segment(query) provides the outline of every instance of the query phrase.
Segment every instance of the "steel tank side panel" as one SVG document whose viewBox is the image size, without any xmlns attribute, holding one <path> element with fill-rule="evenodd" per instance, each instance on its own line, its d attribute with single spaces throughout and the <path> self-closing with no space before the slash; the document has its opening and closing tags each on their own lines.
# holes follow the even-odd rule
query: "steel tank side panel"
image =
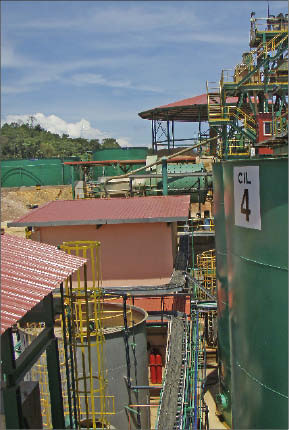
<svg viewBox="0 0 289 430">
<path fill-rule="evenodd" d="M 148 390 L 140 390 L 137 392 L 128 388 L 127 379 L 126 353 L 123 329 L 119 331 L 105 335 L 105 341 L 103 347 L 103 360 L 107 382 L 106 396 L 115 396 L 115 415 L 108 415 L 107 419 L 117 430 L 128 429 L 129 417 L 130 413 L 131 430 L 138 429 L 136 418 L 136 414 L 131 413 L 124 407 L 133 404 L 148 404 Z M 132 385 L 144 385 L 148 386 L 148 370 L 147 351 L 146 324 L 145 321 L 135 326 L 133 332 L 130 328 L 128 339 L 131 369 L 130 372 Z M 149 428 L 150 419 L 149 414 L 149 408 L 140 408 L 141 416 L 141 428 Z M 98 373 L 97 348 L 92 348 L 92 373 L 95 377 Z M 78 378 L 82 376 L 82 352 L 79 346 L 77 353 Z M 85 360 L 86 369 L 89 369 L 87 354 Z M 97 382 L 94 382 L 94 389 L 98 388 Z M 82 409 L 85 410 L 84 399 L 82 402 Z M 135 343 L 135 355 L 132 348 Z"/>
<path fill-rule="evenodd" d="M 127 372 L 125 346 L 123 332 L 119 335 L 109 335 L 106 340 L 104 348 L 104 352 L 105 364 L 107 369 L 108 389 L 108 395 L 115 395 L 115 415 L 111 415 L 110 420 L 111 424 L 120 430 L 128 428 L 128 415 L 130 414 L 131 429 L 138 429 L 136 415 L 126 410 L 125 407 L 131 404 L 149 404 L 149 395 L 148 390 L 141 389 L 137 391 L 128 388 L 127 383 Z M 148 375 L 147 344 L 146 331 L 146 324 L 144 322 L 134 328 L 134 337 L 131 332 L 128 340 L 130 351 L 129 350 L 131 368 L 130 373 L 132 385 L 149 386 Z M 150 412 L 149 408 L 140 408 L 141 418 L 141 428 L 145 429 L 150 427 Z M 132 347 L 135 343 L 135 354 Z"/>
<path fill-rule="evenodd" d="M 232 368 L 232 397 L 233 427 L 238 429 L 257 428 L 288 428 L 288 407 L 287 393 L 288 367 L 287 363 L 288 349 L 287 327 L 288 323 L 288 276 L 287 253 L 288 173 L 287 159 L 238 161 L 224 163 L 225 206 L 227 229 L 229 300 Z M 261 230 L 240 227 L 235 225 L 234 203 L 234 187 L 233 168 L 237 166 L 259 166 Z"/>
<path fill-rule="evenodd" d="M 222 412 L 227 423 L 230 427 L 232 422 L 231 409 L 231 374 L 230 351 L 229 322 L 228 291 L 227 264 L 226 233 L 226 227 L 224 207 L 223 167 L 221 163 L 216 163 L 213 166 L 214 204 L 213 210 L 214 212 L 215 234 L 216 254 L 216 269 L 217 297 L 218 311 L 217 315 L 218 327 L 218 347 L 219 369 L 220 392 L 226 396 L 228 401 L 227 407 L 223 408 Z"/>
</svg>

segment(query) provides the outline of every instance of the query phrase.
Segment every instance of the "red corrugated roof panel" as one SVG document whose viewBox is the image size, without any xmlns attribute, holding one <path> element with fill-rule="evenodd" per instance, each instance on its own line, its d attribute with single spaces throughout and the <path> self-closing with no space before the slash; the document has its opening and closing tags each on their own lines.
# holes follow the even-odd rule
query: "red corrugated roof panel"
<svg viewBox="0 0 289 430">
<path fill-rule="evenodd" d="M 160 106 L 155 109 L 158 109 L 174 107 L 182 106 L 201 105 L 207 105 L 207 95 L 206 93 L 198 96 L 180 100 L 169 104 Z M 238 99 L 238 97 L 229 97 L 226 99 L 226 103 L 237 103 Z"/>
<path fill-rule="evenodd" d="M 160 106 L 141 112 L 138 114 L 141 118 L 146 119 L 157 119 L 163 121 L 171 120 L 189 122 L 193 122 L 206 121 L 208 120 L 207 97 L 207 93 L 196 96 L 184 99 L 165 105 Z M 226 103 L 230 103 L 234 105 L 237 103 L 238 99 L 237 97 L 229 97 L 226 99 Z"/>
<path fill-rule="evenodd" d="M 82 266 L 87 261 L 83 258 L 69 255 L 53 246 L 5 234 L 1 236 L 1 333 L 14 324 L 47 295 L 53 290 L 71 274 Z"/>
<path fill-rule="evenodd" d="M 61 201 L 53 201 L 8 224 L 8 226 L 48 226 L 71 225 L 104 224 L 136 223 L 153 222 L 167 222 L 187 220 L 189 215 L 190 199 L 189 195 L 181 196 L 156 196 L 144 197 L 122 198 L 96 199 L 75 200 Z"/>
</svg>

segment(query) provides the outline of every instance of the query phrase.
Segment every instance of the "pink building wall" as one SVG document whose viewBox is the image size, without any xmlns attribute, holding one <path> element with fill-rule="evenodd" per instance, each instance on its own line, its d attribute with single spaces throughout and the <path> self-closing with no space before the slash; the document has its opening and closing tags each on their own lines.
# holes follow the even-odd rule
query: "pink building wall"
<svg viewBox="0 0 289 430">
<path fill-rule="evenodd" d="M 94 225 L 81 225 L 49 227 L 37 227 L 31 238 L 35 240 L 53 245 L 61 245 L 64 241 L 83 240 L 96 240 L 101 242 L 101 259 L 102 279 L 104 280 L 143 280 L 157 278 L 167 278 L 165 282 L 170 278 L 173 270 L 173 266 L 176 250 L 176 223 L 166 223 L 140 223 L 106 224 L 102 225 L 98 228 Z M 128 282 L 119 285 L 129 285 L 132 283 Z"/>
</svg>

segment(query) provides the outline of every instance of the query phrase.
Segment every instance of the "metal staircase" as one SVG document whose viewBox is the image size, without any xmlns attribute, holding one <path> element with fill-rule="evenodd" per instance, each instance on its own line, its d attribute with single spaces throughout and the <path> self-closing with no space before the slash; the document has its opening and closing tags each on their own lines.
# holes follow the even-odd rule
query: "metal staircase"
<svg viewBox="0 0 289 430">
<path fill-rule="evenodd" d="M 228 115 L 230 119 L 232 125 L 236 130 L 241 132 L 244 136 L 251 140 L 255 141 L 256 137 L 256 129 L 257 125 L 256 122 L 252 116 L 247 114 L 246 112 L 238 107 L 228 107 Z"/>
<path fill-rule="evenodd" d="M 208 116 L 208 120 L 211 126 L 214 122 L 215 123 L 222 125 L 222 122 L 227 122 L 223 115 L 223 109 L 220 88 L 220 83 L 216 82 L 212 82 L 206 81 L 207 95 Z"/>
<path fill-rule="evenodd" d="M 256 123 L 252 116 L 248 114 L 245 110 L 235 106 L 223 106 L 222 104 L 221 89 L 222 91 L 221 83 L 207 81 L 206 85 L 207 89 L 208 118 L 209 126 L 214 126 L 229 125 L 233 126 L 235 130 L 241 132 L 245 137 L 251 141 L 255 141 L 256 137 Z"/>
</svg>

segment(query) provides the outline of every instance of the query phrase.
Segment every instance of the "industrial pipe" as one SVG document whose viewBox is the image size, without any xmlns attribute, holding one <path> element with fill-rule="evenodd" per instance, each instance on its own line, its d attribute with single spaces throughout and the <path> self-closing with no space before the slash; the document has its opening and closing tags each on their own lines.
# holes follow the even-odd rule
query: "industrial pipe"
<svg viewBox="0 0 289 430">
<path fill-rule="evenodd" d="M 163 195 L 168 195 L 168 180 L 167 163 L 167 159 L 166 157 L 162 157 L 162 175 L 163 191 Z"/>
<path fill-rule="evenodd" d="M 104 187 L 106 190 L 106 186 L 109 181 L 113 179 L 119 179 L 128 177 L 132 174 L 134 174 L 145 169 L 147 169 L 156 165 L 162 164 L 162 160 L 160 159 L 155 162 L 145 166 L 143 166 L 131 172 L 127 173 L 123 175 L 116 176 L 109 178 L 106 179 L 104 183 Z M 215 140 L 215 136 L 211 138 L 205 140 L 207 141 L 203 142 L 200 142 L 188 148 L 184 148 L 184 149 L 178 152 L 167 157 L 167 161 L 178 156 L 184 153 L 199 147 L 206 144 L 210 141 Z"/>
</svg>

